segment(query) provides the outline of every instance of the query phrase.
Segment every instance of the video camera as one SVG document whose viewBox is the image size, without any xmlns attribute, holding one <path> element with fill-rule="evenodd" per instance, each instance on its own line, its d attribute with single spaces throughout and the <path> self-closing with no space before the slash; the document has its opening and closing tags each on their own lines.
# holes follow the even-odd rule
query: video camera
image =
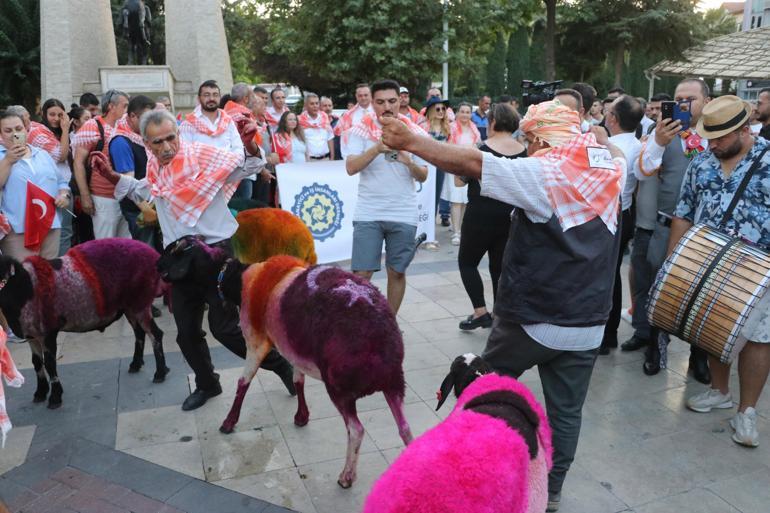
<svg viewBox="0 0 770 513">
<path fill-rule="evenodd" d="M 540 81 L 534 82 L 530 80 L 522 80 L 521 85 L 523 91 L 522 96 L 522 103 L 525 110 L 530 106 L 554 99 L 556 90 L 560 88 L 563 80 L 559 80 L 551 82 L 546 82 Z"/>
</svg>

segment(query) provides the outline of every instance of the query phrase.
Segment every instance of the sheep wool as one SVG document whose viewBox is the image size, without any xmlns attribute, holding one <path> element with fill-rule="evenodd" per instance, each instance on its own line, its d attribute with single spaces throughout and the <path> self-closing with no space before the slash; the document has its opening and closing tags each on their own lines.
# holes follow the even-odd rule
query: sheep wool
<svg viewBox="0 0 770 513">
<path fill-rule="evenodd" d="M 413 441 L 375 483 L 363 509 L 363 513 L 445 513 L 449 511 L 468 513 L 542 513 L 546 509 L 548 497 L 547 474 L 552 465 L 551 431 L 544 411 L 528 388 L 514 379 L 493 374 L 487 374 L 476 379 L 460 396 L 451 414 L 441 423 Z M 516 430 L 510 428 L 503 420 L 463 409 L 469 401 L 483 394 L 500 390 L 511 391 L 523 398 L 541 420 L 537 431 L 538 451 L 535 459 L 530 459 L 526 442 Z"/>
<path fill-rule="evenodd" d="M 24 382 L 24 376 L 18 371 L 7 347 L 7 336 L 4 330 L 0 327 L 0 376 L 4 378 L 0 380 L 0 436 L 1 440 L 0 447 L 4 447 L 7 434 L 13 426 L 7 413 L 3 386 L 3 379 L 10 386 L 16 388 L 21 387 Z"/>
<path fill-rule="evenodd" d="M 300 219 L 289 212 L 280 209 L 270 208 L 259 208 L 241 211 L 237 216 L 238 229 L 231 239 L 234 252 L 237 258 L 244 263 L 251 263 L 262 262 L 275 255 L 288 255 L 296 257 L 313 266 L 317 260 L 314 245 L 314 240 L 308 228 Z"/>
</svg>

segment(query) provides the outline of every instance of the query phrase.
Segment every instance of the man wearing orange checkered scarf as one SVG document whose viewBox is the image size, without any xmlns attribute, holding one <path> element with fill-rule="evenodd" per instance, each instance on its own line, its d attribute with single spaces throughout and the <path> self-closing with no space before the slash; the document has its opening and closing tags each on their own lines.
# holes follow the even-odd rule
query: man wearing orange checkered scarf
<svg viewBox="0 0 770 513">
<path fill-rule="evenodd" d="M 529 142 L 529 158 L 508 159 L 481 152 L 477 149 L 448 144 L 414 136 L 403 123 L 396 120 L 383 120 L 383 141 L 388 147 L 410 152 L 451 173 L 473 177 L 481 181 L 481 194 L 514 206 L 509 240 L 506 249 L 494 309 L 494 321 L 482 358 L 499 373 L 517 377 L 537 365 L 553 433 L 553 467 L 549 475 L 549 511 L 558 511 L 565 476 L 575 456 L 580 429 L 582 410 L 594 364 L 612 303 L 615 268 L 619 248 L 618 223 L 626 162 L 620 149 L 608 145 L 606 134 L 581 134 L 579 115 L 556 100 L 531 106 L 520 125 Z"/>
<path fill-rule="evenodd" d="M 94 152 L 92 165 L 95 171 L 115 185 L 115 198 L 129 197 L 133 201 L 154 200 L 166 250 L 158 264 L 172 283 L 172 306 L 178 333 L 177 340 L 184 357 L 196 375 L 196 389 L 182 404 L 183 411 L 201 407 L 207 399 L 221 393 L 221 387 L 213 366 L 202 328 L 204 305 L 208 304 L 209 330 L 218 341 L 237 355 L 245 358 L 246 346 L 239 326 L 237 308 L 221 301 L 214 284 L 219 266 L 212 258 L 232 254 L 229 240 L 239 226 L 226 205 L 237 185 L 249 172 L 240 165 L 243 159 L 231 152 L 203 144 L 180 141 L 175 120 L 168 111 L 148 111 L 140 119 L 140 128 L 146 146 L 154 154 L 147 165 L 147 178 L 140 180 L 115 173 L 104 156 Z M 264 368 L 275 371 L 293 391 L 291 366 L 278 353 L 272 352 L 262 364 Z"/>
</svg>

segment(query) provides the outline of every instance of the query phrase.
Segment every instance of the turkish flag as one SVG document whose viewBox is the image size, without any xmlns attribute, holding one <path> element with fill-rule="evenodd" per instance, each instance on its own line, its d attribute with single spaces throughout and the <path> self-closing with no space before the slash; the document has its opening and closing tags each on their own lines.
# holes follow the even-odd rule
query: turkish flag
<svg viewBox="0 0 770 513">
<path fill-rule="evenodd" d="M 32 251 L 38 251 L 41 245 L 52 226 L 55 216 L 56 210 L 54 198 L 42 189 L 28 180 L 27 185 L 24 242 L 24 247 Z"/>
</svg>

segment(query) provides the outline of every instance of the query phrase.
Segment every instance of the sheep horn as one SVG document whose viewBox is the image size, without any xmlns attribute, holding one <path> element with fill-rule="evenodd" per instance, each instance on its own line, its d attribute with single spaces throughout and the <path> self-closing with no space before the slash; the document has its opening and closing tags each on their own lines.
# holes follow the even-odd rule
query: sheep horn
<svg viewBox="0 0 770 513">
<path fill-rule="evenodd" d="M 437 394 L 438 398 L 438 403 L 436 409 L 437 412 L 449 396 L 454 385 L 454 373 L 450 372 L 444 379 Z"/>
</svg>

